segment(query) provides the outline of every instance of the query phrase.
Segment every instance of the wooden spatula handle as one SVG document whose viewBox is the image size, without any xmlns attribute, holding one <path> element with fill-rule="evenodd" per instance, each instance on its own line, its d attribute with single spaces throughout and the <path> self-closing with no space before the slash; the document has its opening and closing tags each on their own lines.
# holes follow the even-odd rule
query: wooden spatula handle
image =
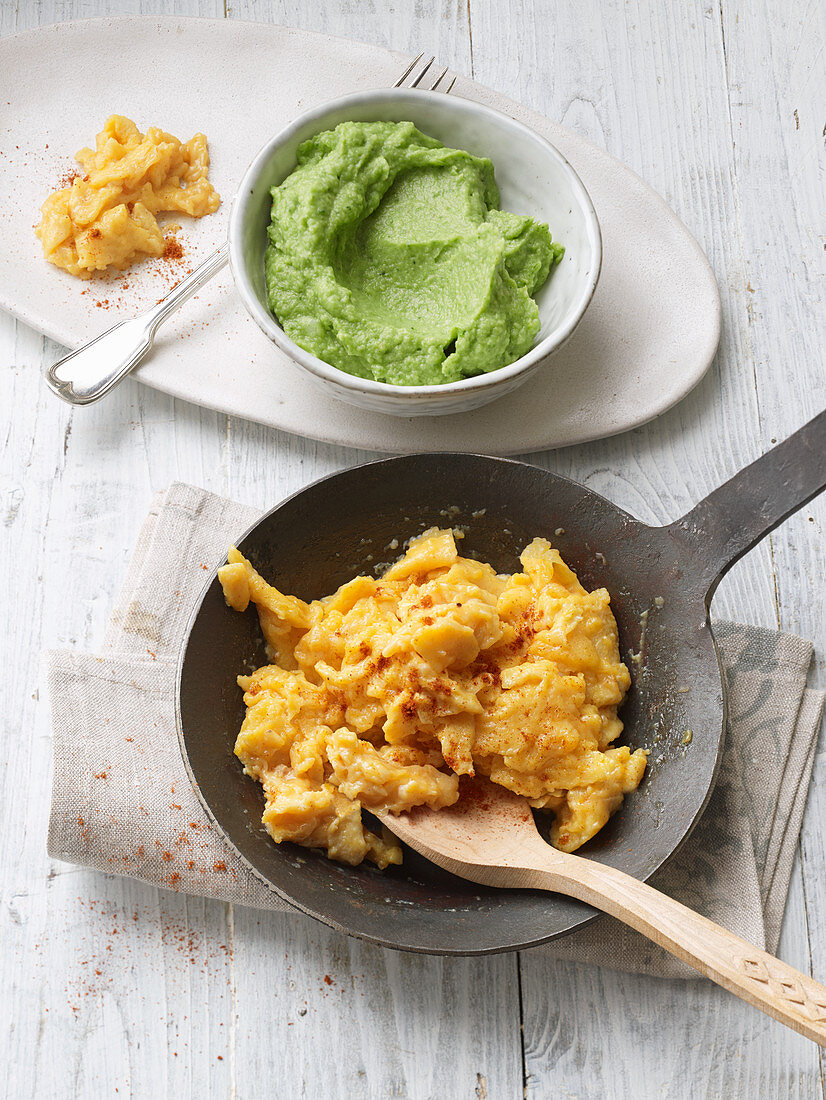
<svg viewBox="0 0 826 1100">
<path fill-rule="evenodd" d="M 692 966 L 704 975 L 759 1009 L 821 1045 L 826 1047 L 826 987 L 657 890 L 613 868 L 585 859 L 556 852 L 548 857 L 539 851 L 523 885 L 560 892 L 586 902 L 624 922 Z"/>
</svg>

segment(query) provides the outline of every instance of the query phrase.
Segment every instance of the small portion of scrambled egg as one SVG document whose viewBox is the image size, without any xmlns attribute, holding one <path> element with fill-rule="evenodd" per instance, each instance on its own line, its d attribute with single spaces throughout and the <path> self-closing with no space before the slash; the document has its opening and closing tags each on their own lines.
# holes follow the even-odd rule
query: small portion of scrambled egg
<svg viewBox="0 0 826 1100">
<path fill-rule="evenodd" d="M 521 554 L 523 572 L 498 576 L 490 565 L 459 557 L 452 531 L 433 529 L 411 542 L 405 555 L 378 579 L 359 575 L 326 598 L 308 603 L 272 588 L 234 547 L 218 574 L 228 604 L 240 612 L 255 604 L 272 663 L 238 679 L 248 709 L 234 749 L 247 773 L 262 783 L 266 801 L 263 822 L 273 838 L 324 849 L 330 858 L 356 865 L 368 857 L 381 867 L 402 861 L 401 849 L 388 831 L 375 835 L 361 824 L 361 807 L 399 813 L 421 804 L 436 809 L 458 801 L 458 776 L 479 773 L 529 799 L 532 807 L 553 812 L 552 844 L 572 852 L 593 836 L 640 781 L 646 764 L 646 751 L 611 746 L 623 728 L 616 714 L 631 681 L 619 655 L 617 630 L 606 589 L 588 593 L 546 540 L 536 538 Z"/>
<path fill-rule="evenodd" d="M 199 133 L 185 143 L 155 127 L 149 128 L 144 136 L 133 122 L 122 116 L 112 115 L 97 136 L 96 150 L 84 148 L 75 155 L 85 174 L 72 180 L 71 185 L 51 194 L 42 205 L 42 219 L 35 231 L 41 241 L 46 259 L 73 274 L 88 278 L 93 273 L 111 268 L 125 269 L 141 255 L 157 256 L 163 255 L 165 243 L 155 215 L 162 212 L 180 212 L 197 218 L 216 211 L 221 199 L 208 180 L 209 160 L 206 137 Z"/>
</svg>

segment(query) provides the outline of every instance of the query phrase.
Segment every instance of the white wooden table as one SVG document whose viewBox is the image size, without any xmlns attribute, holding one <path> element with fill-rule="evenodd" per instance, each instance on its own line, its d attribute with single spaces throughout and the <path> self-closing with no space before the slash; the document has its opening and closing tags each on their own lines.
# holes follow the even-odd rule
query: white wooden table
<svg viewBox="0 0 826 1100">
<path fill-rule="evenodd" d="M 391 953 L 335 934 L 315 922 L 208 903 L 49 861 L 44 851 L 49 783 L 49 727 L 38 697 L 38 653 L 45 646 L 97 647 L 150 495 L 177 477 L 265 508 L 317 475 L 372 457 L 289 436 L 180 403 L 129 381 L 97 408 L 73 411 L 44 390 L 40 371 L 61 349 L 0 314 L 4 628 L 0 949 L 1 1092 L 8 1097 L 186 1097 L 465 1098 L 825 1097 L 818 1048 L 707 983 L 660 981 L 547 961 L 531 952 L 484 959 L 440 959 Z M 163 12 L 279 22 L 364 39 L 413 53 L 421 49 L 576 129 L 632 166 L 673 205 L 709 254 L 724 296 L 724 335 L 712 372 L 685 401 L 654 423 L 612 440 L 535 456 L 533 460 L 588 484 L 647 521 L 667 522 L 756 455 L 826 406 L 823 342 L 826 6 L 802 0 L 709 0 L 672 4 L 645 0 L 230 0 L 0 0 L 0 34 L 78 16 Z M 815 641 L 821 660 L 813 681 L 823 687 L 826 650 L 826 499 L 795 516 L 742 561 L 719 589 L 716 615 L 791 630 Z M 826 752 L 819 754 L 779 953 L 826 982 Z"/>
</svg>

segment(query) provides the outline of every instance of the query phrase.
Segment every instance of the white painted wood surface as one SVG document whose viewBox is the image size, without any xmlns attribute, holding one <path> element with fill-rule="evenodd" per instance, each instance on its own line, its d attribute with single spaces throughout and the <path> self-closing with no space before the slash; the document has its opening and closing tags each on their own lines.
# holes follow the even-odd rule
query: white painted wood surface
<svg viewBox="0 0 826 1100">
<path fill-rule="evenodd" d="M 423 958 L 381 951 L 304 921 L 205 902 L 53 863 L 44 854 L 49 775 L 49 726 L 37 699 L 39 650 L 45 646 L 97 647 L 151 493 L 177 477 L 264 507 L 312 478 L 371 456 L 303 440 L 181 404 L 129 381 L 101 406 L 74 412 L 45 393 L 39 372 L 61 349 L 0 314 L 2 558 L 7 613 L 3 634 L 0 961 L 1 1094 L 11 1097 L 186 1097 L 475 1098 L 824 1097 L 823 1067 L 815 1046 L 706 983 L 667 982 L 547 961 L 535 952 L 480 960 Z M 826 7 L 803 0 L 663 4 L 653 0 L 314 0 L 0 0 L 0 34 L 65 19 L 107 14 L 164 12 L 274 21 L 436 54 L 443 61 L 577 129 L 627 162 L 667 198 L 706 248 L 718 276 L 724 301 L 724 337 L 714 368 L 693 395 L 653 424 L 612 440 L 534 457 L 535 461 L 585 482 L 648 521 L 669 521 L 743 464 L 826 405 L 823 348 Z M 739 564 L 715 597 L 715 614 L 795 631 L 815 641 L 820 659 L 813 683 L 826 680 L 826 500 L 798 514 Z M 820 751 L 784 926 L 781 957 L 826 981 L 826 752 Z"/>
</svg>

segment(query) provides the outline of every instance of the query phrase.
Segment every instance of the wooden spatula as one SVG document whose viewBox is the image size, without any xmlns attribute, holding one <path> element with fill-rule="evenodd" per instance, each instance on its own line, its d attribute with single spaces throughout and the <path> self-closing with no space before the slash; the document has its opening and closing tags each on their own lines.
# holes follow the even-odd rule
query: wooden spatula
<svg viewBox="0 0 826 1100">
<path fill-rule="evenodd" d="M 462 796 L 455 806 L 434 811 L 421 807 L 403 815 L 377 814 L 389 829 L 401 840 L 439 866 L 465 879 L 495 887 L 554 891 L 579 899 L 626 923 L 731 992 L 819 1044 L 826 1047 L 826 987 L 648 885 L 604 864 L 554 849 L 541 838 L 526 800 L 478 777 L 462 784 Z"/>
</svg>

